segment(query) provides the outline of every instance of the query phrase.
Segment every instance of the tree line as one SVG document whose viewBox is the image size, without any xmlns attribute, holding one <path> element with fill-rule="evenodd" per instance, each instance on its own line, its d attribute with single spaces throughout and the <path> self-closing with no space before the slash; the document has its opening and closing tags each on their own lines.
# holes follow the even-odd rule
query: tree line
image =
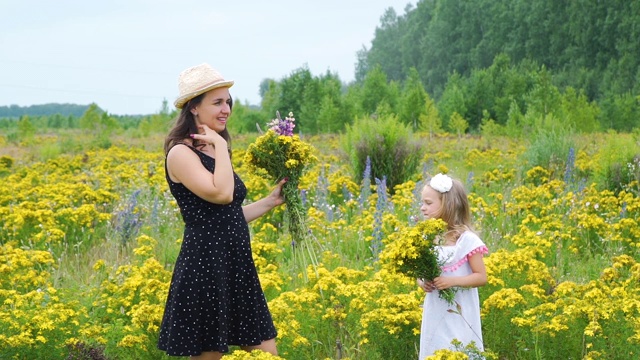
<svg viewBox="0 0 640 360">
<path fill-rule="evenodd" d="M 363 49 L 359 56 L 356 78 L 362 81 L 368 69 L 379 64 L 391 80 L 401 81 L 407 78 L 411 68 L 417 69 L 427 91 L 435 97 L 441 96 L 452 72 L 468 77 L 474 70 L 489 68 L 498 54 L 505 54 L 516 64 L 526 61 L 532 61 L 554 72 L 554 83 L 561 88 L 568 86 L 584 90 L 589 100 L 598 100 L 612 93 L 619 94 L 631 91 L 637 94 L 640 89 L 640 27 L 640 2 L 621 0 L 602 1 L 584 0 L 566 1 L 544 0 L 462 0 L 458 1 L 422 0 L 413 7 L 406 8 L 406 15 L 398 16 L 390 7 L 382 17 L 370 50 Z"/>
<path fill-rule="evenodd" d="M 502 133 L 527 133 L 531 127 L 561 125 L 582 132 L 602 130 L 630 131 L 640 125 L 640 11 L 640 2 L 619 0 L 600 2 L 581 0 L 567 2 L 550 0 L 463 0 L 459 1 L 421 0 L 414 6 L 407 4 L 404 15 L 398 16 L 393 8 L 388 8 L 381 18 L 370 48 L 358 50 L 354 83 L 340 87 L 340 79 L 330 72 L 314 78 L 304 66 L 280 81 L 265 80 L 261 86 L 262 106 L 272 112 L 276 109 L 294 109 L 300 116 L 305 128 L 312 132 L 338 131 L 358 117 L 373 114 L 380 106 L 398 115 L 399 120 L 417 129 L 458 131 L 486 131 Z"/>
<path fill-rule="evenodd" d="M 49 103 L 47 104 L 25 106 L 12 105 L 8 106 L 0 106 L 0 118 L 19 118 L 24 115 L 35 116 L 45 116 L 57 114 L 61 116 L 69 116 L 80 117 L 88 109 L 89 105 L 83 105 L 64 103 L 63 104 L 57 103 Z"/>
<path fill-rule="evenodd" d="M 529 134 L 531 130 L 561 126 L 579 132 L 608 130 L 627 131 L 640 127 L 640 30 L 640 2 L 616 0 L 601 2 L 579 0 L 568 2 L 548 0 L 468 0 L 462 1 L 420 0 L 415 6 L 408 4 L 402 16 L 389 7 L 381 17 L 370 49 L 364 48 L 356 53 L 355 80 L 347 84 L 331 71 L 314 76 L 305 64 L 281 79 L 264 79 L 260 85 L 261 103 L 259 107 L 235 103 L 233 120 L 229 125 L 235 132 L 254 132 L 275 116 L 276 111 L 285 114 L 293 111 L 300 133 L 343 133 L 356 119 L 392 115 L 415 131 L 467 133 L 472 132 L 515 135 Z M 125 128 L 159 122 L 149 117 L 115 117 L 116 123 Z M 173 117 L 176 112 L 168 112 L 166 100 L 159 115 Z M 0 128 L 9 125 L 0 121 Z"/>
</svg>

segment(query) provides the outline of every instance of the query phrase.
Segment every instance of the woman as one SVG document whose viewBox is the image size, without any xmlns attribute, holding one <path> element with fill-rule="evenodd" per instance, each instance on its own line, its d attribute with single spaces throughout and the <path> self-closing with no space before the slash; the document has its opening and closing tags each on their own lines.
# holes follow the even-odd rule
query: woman
<svg viewBox="0 0 640 360">
<path fill-rule="evenodd" d="M 245 185 L 233 170 L 230 157 L 229 136 L 226 125 L 232 110 L 232 100 L 228 91 L 234 81 L 228 81 L 206 63 L 183 70 L 179 77 L 179 95 L 174 104 L 181 112 L 164 142 L 166 175 L 170 190 L 176 200 L 185 224 L 183 242 L 175 265 L 160 332 L 158 347 L 169 355 L 188 356 L 192 359 L 220 359 L 229 349 L 229 345 L 237 345 L 248 351 L 259 349 L 277 355 L 275 340 L 276 332 L 252 257 L 248 223 L 284 202 L 281 192 L 285 180 L 280 181 L 270 195 L 249 205 L 242 206 L 247 192 Z"/>
</svg>

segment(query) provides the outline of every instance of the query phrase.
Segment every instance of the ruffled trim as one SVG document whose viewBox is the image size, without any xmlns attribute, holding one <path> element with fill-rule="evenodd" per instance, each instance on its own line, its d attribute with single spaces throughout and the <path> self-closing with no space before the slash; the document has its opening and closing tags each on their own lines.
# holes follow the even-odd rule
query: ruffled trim
<svg viewBox="0 0 640 360">
<path fill-rule="evenodd" d="M 478 253 L 487 254 L 489 251 L 485 244 L 472 250 L 465 256 L 457 262 L 455 264 L 444 266 L 442 267 L 442 271 L 445 272 L 452 272 L 458 269 L 459 268 L 468 261 L 470 257 Z"/>
</svg>

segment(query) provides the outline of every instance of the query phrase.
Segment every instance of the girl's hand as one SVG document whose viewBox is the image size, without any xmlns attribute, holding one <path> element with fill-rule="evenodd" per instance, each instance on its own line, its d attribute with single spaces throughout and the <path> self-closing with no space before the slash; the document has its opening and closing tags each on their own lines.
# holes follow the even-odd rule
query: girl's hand
<svg viewBox="0 0 640 360">
<path fill-rule="evenodd" d="M 433 282 L 428 281 L 424 281 L 424 280 L 419 278 L 417 281 L 418 286 L 424 290 L 425 292 L 429 293 L 437 289 L 435 287 L 433 283 Z"/>
<path fill-rule="evenodd" d="M 441 277 L 436 277 L 433 281 L 433 285 L 435 289 L 442 290 L 457 286 L 457 285 L 454 280 L 454 277 L 447 277 L 439 276 Z"/>
</svg>

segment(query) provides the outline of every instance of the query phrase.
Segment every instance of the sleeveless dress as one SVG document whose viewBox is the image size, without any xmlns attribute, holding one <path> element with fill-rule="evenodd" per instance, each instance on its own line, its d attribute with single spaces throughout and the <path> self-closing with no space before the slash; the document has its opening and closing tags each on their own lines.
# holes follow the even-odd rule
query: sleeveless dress
<svg viewBox="0 0 640 360">
<path fill-rule="evenodd" d="M 159 335 L 158 348 L 173 356 L 199 355 L 205 351 L 229 352 L 229 345 L 251 346 L 276 337 L 276 332 L 258 276 L 252 256 L 249 228 L 241 208 L 248 190 L 234 171 L 234 193 L 232 203 L 225 205 L 214 204 L 201 199 L 182 184 L 170 180 L 165 164 L 166 178 L 171 192 L 176 200 L 185 224 L 183 242 L 174 269 Z M 189 146 L 199 157 L 202 163 L 209 171 L 214 172 L 215 159 Z"/>
<path fill-rule="evenodd" d="M 440 298 L 437 290 L 427 294 L 424 301 L 421 328 L 419 360 L 420 360 L 440 349 L 453 349 L 451 342 L 454 338 L 466 345 L 474 341 L 477 348 L 484 351 L 481 328 L 479 296 L 477 288 L 458 288 L 455 297 L 455 303 L 451 306 L 444 300 Z M 469 257 L 477 253 L 487 254 L 488 250 L 486 246 L 476 234 L 470 231 L 464 231 L 454 246 L 437 246 L 439 260 L 445 262 L 440 276 L 464 276 L 472 273 L 471 267 L 468 261 Z M 461 314 L 447 311 L 452 310 L 457 312 L 456 303 L 460 305 Z"/>
</svg>

